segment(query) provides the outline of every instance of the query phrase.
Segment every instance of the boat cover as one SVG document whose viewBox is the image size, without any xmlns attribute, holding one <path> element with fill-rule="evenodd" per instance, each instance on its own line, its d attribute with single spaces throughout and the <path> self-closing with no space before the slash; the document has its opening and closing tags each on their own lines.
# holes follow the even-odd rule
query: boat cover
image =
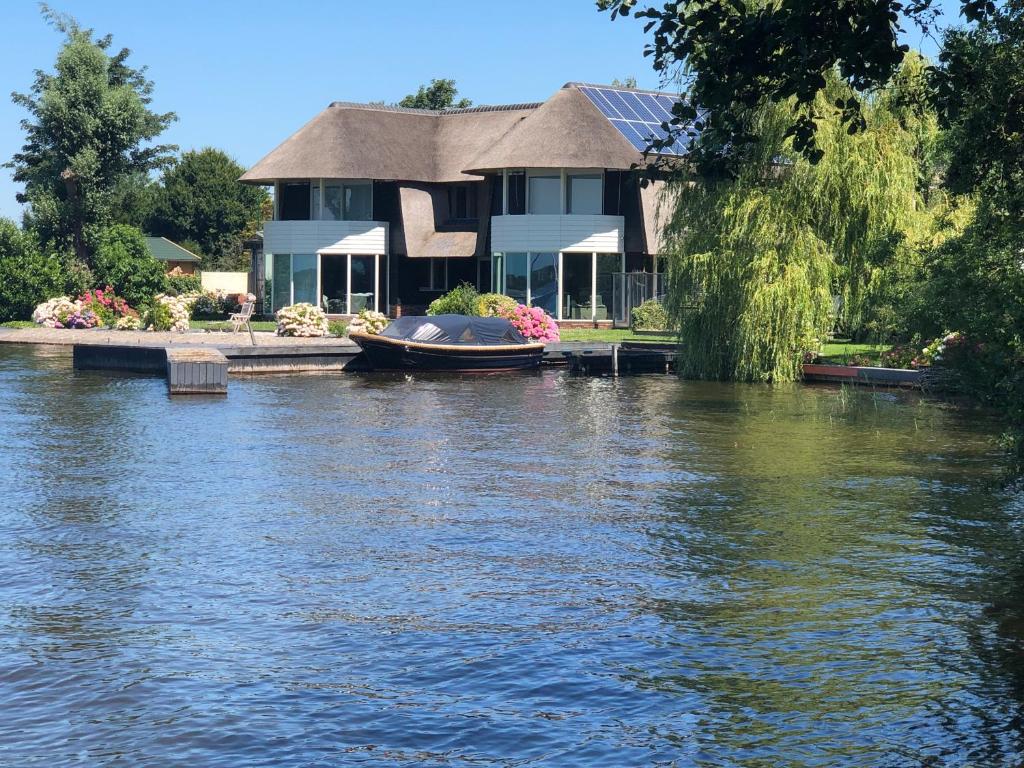
<svg viewBox="0 0 1024 768">
<path fill-rule="evenodd" d="M 489 345 L 522 344 L 528 343 L 526 338 L 506 319 L 494 317 L 481 317 L 450 314 L 432 316 L 408 316 L 399 318 L 390 323 L 380 335 L 388 338 L 426 343 L 454 345 Z"/>
</svg>

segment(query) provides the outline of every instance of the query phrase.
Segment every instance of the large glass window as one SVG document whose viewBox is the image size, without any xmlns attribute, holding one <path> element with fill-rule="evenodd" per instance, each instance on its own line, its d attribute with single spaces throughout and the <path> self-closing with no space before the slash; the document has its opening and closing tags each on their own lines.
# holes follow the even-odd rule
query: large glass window
<svg viewBox="0 0 1024 768">
<path fill-rule="evenodd" d="M 530 303 L 534 306 L 540 307 L 550 314 L 555 315 L 557 311 L 558 282 L 557 265 L 558 253 L 531 253 L 530 258 Z"/>
<path fill-rule="evenodd" d="M 527 304 L 527 285 L 528 265 L 526 253 L 507 253 L 505 257 L 506 268 L 505 273 L 505 294 L 524 304 Z"/>
<path fill-rule="evenodd" d="M 360 184 L 345 184 L 343 190 L 343 197 L 344 219 L 354 221 L 367 221 L 372 219 L 372 185 L 365 183 Z"/>
<path fill-rule="evenodd" d="M 460 184 L 448 188 L 449 216 L 449 221 L 464 221 L 478 219 L 476 185 Z"/>
<path fill-rule="evenodd" d="M 319 307 L 320 301 L 317 292 L 317 256 L 313 254 L 294 254 L 292 258 L 292 269 L 293 299 L 294 303 L 309 303 Z"/>
<path fill-rule="evenodd" d="M 623 271 L 622 266 L 622 256 L 618 254 L 597 254 L 597 307 L 598 319 L 606 319 L 613 316 L 613 283 L 615 274 Z"/>
<path fill-rule="evenodd" d="M 342 220 L 342 185 L 334 183 L 326 183 L 324 190 L 323 219 L 333 221 Z"/>
<path fill-rule="evenodd" d="M 272 309 L 275 311 L 287 306 L 291 305 L 291 256 L 287 254 L 274 254 L 272 261 L 272 291 L 270 295 L 272 299 Z"/>
<path fill-rule="evenodd" d="M 601 214 L 603 201 L 602 178 L 600 174 L 568 175 L 567 208 L 569 214 Z"/>
<path fill-rule="evenodd" d="M 593 316 L 591 312 L 592 276 L 592 254 L 586 253 L 563 253 L 562 319 L 589 319 Z"/>
<path fill-rule="evenodd" d="M 352 305 L 350 311 L 354 315 L 363 309 L 374 309 L 375 278 L 374 271 L 375 256 L 351 256 L 351 297 Z"/>
<path fill-rule="evenodd" d="M 505 258 L 503 253 L 496 252 L 492 254 L 491 269 L 491 291 L 495 293 L 505 293 Z"/>
<path fill-rule="evenodd" d="M 530 175 L 528 181 L 528 209 L 530 214 L 561 214 L 561 175 Z"/>
<path fill-rule="evenodd" d="M 280 220 L 310 220 L 311 199 L 310 182 L 287 182 L 280 184 L 281 199 L 278 207 Z"/>
<path fill-rule="evenodd" d="M 526 179 L 524 171 L 508 171 L 508 204 L 507 213 L 510 215 L 522 215 L 526 213 Z"/>
</svg>

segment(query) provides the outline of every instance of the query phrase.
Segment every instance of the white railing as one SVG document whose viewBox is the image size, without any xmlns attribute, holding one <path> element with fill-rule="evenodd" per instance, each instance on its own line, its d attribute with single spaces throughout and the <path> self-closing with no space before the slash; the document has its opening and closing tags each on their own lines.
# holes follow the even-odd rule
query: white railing
<svg viewBox="0 0 1024 768">
<path fill-rule="evenodd" d="M 269 221 L 264 223 L 264 251 L 268 253 L 312 254 L 319 253 L 365 255 L 388 254 L 388 223 L 375 221 L 334 221 L 308 220 L 304 221 Z"/>
<path fill-rule="evenodd" d="M 623 240 L 624 220 L 622 216 L 599 215 L 538 215 L 505 215 L 492 217 L 491 245 L 493 251 L 506 253 L 527 252 L 623 253 Z"/>
</svg>

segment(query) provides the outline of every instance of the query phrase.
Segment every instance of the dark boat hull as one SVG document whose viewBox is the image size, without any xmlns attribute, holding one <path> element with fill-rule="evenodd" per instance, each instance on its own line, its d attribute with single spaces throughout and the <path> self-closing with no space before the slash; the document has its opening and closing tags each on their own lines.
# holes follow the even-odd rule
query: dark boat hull
<svg viewBox="0 0 1024 768">
<path fill-rule="evenodd" d="M 537 344 L 522 345 L 522 349 L 511 345 L 501 345 L 492 350 L 477 345 L 461 350 L 455 345 L 435 345 L 412 343 L 364 334 L 353 334 L 352 338 L 363 350 L 370 366 L 376 370 L 404 370 L 461 372 L 476 371 L 511 371 L 537 368 L 541 363 L 543 355 L 543 345 Z"/>
</svg>

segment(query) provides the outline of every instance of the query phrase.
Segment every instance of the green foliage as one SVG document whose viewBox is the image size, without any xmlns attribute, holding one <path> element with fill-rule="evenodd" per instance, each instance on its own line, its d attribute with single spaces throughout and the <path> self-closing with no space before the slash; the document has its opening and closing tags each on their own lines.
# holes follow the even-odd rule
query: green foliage
<svg viewBox="0 0 1024 768">
<path fill-rule="evenodd" d="M 479 295 L 475 301 L 472 314 L 485 317 L 502 317 L 515 309 L 518 304 L 516 300 L 506 295 L 495 293 L 487 293 Z"/>
<path fill-rule="evenodd" d="M 452 314 L 469 315 L 476 315 L 476 304 L 479 294 L 473 285 L 467 282 L 463 282 L 448 293 L 431 302 L 427 310 L 428 315 Z"/>
<path fill-rule="evenodd" d="M 177 294 L 200 293 L 203 291 L 201 277 L 197 275 L 168 275 L 166 278 L 166 288 L 168 292 L 172 291 Z"/>
<path fill-rule="evenodd" d="M 421 85 L 416 94 L 407 95 L 399 103 L 400 107 L 436 110 L 441 110 L 451 108 L 467 108 L 473 103 L 467 98 L 456 101 L 458 92 L 454 79 L 432 79 L 429 86 Z"/>
<path fill-rule="evenodd" d="M 838 122 L 843 130 L 861 131 L 869 124 L 863 110 L 868 95 L 887 83 L 903 62 L 907 50 L 899 38 L 901 28 L 896 20 L 905 18 L 928 32 L 933 25 L 936 0 L 883 0 L 876 2 L 784 2 L 761 0 L 703 0 L 699 2 L 674 2 L 638 7 L 638 0 L 597 0 L 600 10 L 648 19 L 653 41 L 648 47 L 655 71 L 684 77 L 682 88 L 703 110 L 699 135 L 691 158 L 706 176 L 731 175 L 758 153 L 759 135 L 748 130 L 747 118 L 751 109 L 769 109 L 773 104 L 794 103 L 798 107 L 787 115 L 783 128 L 793 140 L 793 149 L 814 163 L 825 149 L 817 144 L 821 128 Z M 840 72 L 853 89 L 841 98 L 818 101 L 829 72 Z M 991 0 L 961 0 L 962 11 L 968 20 L 979 20 L 995 9 Z M 687 128 L 699 117 L 694 107 L 684 107 L 673 122 L 685 141 Z"/>
<path fill-rule="evenodd" d="M 156 331 L 170 331 L 174 322 L 170 309 L 167 305 L 160 302 L 152 302 L 147 308 L 143 314 L 143 326 L 147 328 L 151 328 Z"/>
<path fill-rule="evenodd" d="M 94 273 L 97 285 L 109 285 L 133 306 L 139 306 L 151 302 L 154 296 L 166 288 L 166 280 L 163 265 L 149 254 L 143 235 L 138 229 L 125 225 L 115 225 L 99 232 L 95 238 Z"/>
<path fill-rule="evenodd" d="M 851 135 L 838 115 L 818 122 L 817 143 L 825 154 L 814 164 L 795 151 L 787 134 L 793 107 L 783 103 L 749 113 L 746 128 L 758 138 L 735 180 L 707 181 L 694 185 L 684 178 L 674 184 L 675 206 L 669 237 L 671 246 L 669 316 L 682 331 L 683 344 L 678 367 L 685 375 L 702 378 L 766 381 L 797 378 L 803 354 L 826 336 L 837 320 L 853 330 L 861 327 L 870 289 L 884 271 L 905 254 L 909 244 L 932 233 L 932 217 L 921 190 L 922 164 L 928 161 L 926 113 L 917 114 L 891 93 L 882 95 L 865 114 L 867 128 Z M 849 96 L 848 88 L 834 78 L 818 99 L 823 115 L 829 103 Z M 832 295 L 841 297 L 838 313 Z"/>
<path fill-rule="evenodd" d="M 348 330 L 348 326 L 347 322 L 335 320 L 336 321 L 328 321 L 329 335 L 335 337 L 346 337 Z"/>
<path fill-rule="evenodd" d="M 58 258 L 43 255 L 32 233 L 21 230 L 12 222 L 6 219 L 0 219 L 0 321 L 23 320 L 30 317 L 35 306 L 48 299 L 63 294 L 66 282 L 66 275 Z"/>
<path fill-rule="evenodd" d="M 24 145 L 7 166 L 14 169 L 13 179 L 26 185 L 18 200 L 29 204 L 25 222 L 38 232 L 46 249 L 74 249 L 77 259 L 88 265 L 92 265 L 93 244 L 88 241 L 90 231 L 111 222 L 119 185 L 128 178 L 162 166 L 173 146 L 142 146 L 160 134 L 175 118 L 174 113 L 158 114 L 148 108 L 153 87 L 142 71 L 127 66 L 128 49 L 110 54 L 111 37 L 97 38 L 70 17 L 57 14 L 44 5 L 43 16 L 66 37 L 57 57 L 54 73 L 38 72 L 29 94 L 13 94 L 14 103 L 26 109 L 30 117 L 21 123 L 27 134 Z"/>
<path fill-rule="evenodd" d="M 147 229 L 152 234 L 166 237 L 208 258 L 204 268 L 233 270 L 245 266 L 242 245 L 244 238 L 259 228 L 262 220 L 262 208 L 269 195 L 262 188 L 237 183 L 245 169 L 222 151 L 210 147 L 197 151 L 188 151 L 164 173 L 155 195 L 153 210 L 147 222 Z"/>
<path fill-rule="evenodd" d="M 11 321 L 0 322 L 0 327 L 5 328 L 17 329 L 32 328 L 37 327 L 35 322 L 30 320 L 17 320 Z"/>
<path fill-rule="evenodd" d="M 632 310 L 631 317 L 631 330 L 641 329 L 646 330 L 666 330 L 669 325 L 669 316 L 663 305 L 657 299 L 651 299 L 644 302 Z"/>
</svg>

